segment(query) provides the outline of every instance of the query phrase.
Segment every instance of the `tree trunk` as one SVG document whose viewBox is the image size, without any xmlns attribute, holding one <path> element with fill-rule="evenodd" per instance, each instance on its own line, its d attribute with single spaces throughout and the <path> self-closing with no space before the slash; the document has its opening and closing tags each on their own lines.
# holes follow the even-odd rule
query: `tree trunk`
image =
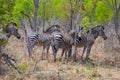
<svg viewBox="0 0 120 80">
<path fill-rule="evenodd" d="M 79 24 L 79 17 L 80 17 L 79 13 L 78 13 L 75 20 L 75 28 L 77 31 L 75 32 L 74 43 L 74 60 L 76 63 L 76 55 L 78 54 L 76 42 L 77 36 Z"/>
<path fill-rule="evenodd" d="M 24 23 L 23 24 L 24 20 L 23 18 L 21 21 L 21 28 L 23 29 L 25 37 L 26 45 L 28 48 L 28 37 L 27 30 Z"/>
<path fill-rule="evenodd" d="M 93 21 L 94 23 L 94 17 L 96 6 L 97 0 L 96 0 L 93 5 L 91 18 L 90 23 L 91 28 L 93 25 L 94 27 Z"/>
<path fill-rule="evenodd" d="M 31 20 L 29 16 L 30 15 L 25 14 L 22 10 L 21 13 L 21 14 L 25 15 L 27 17 L 30 24 L 31 29 L 33 30 L 33 28 Z"/>
<path fill-rule="evenodd" d="M 70 0 L 70 29 L 72 29 L 72 21 L 73 15 L 72 4 L 72 0 Z"/>
<path fill-rule="evenodd" d="M 114 21 L 113 19 L 115 27 L 115 31 L 117 35 L 118 41 L 119 39 L 119 45 L 120 43 L 120 30 L 119 17 L 120 5 L 120 1 L 118 1 L 118 5 L 116 0 L 112 0 L 112 4 L 111 5 L 110 0 L 106 0 L 106 2 L 111 10 L 113 11 L 114 15 Z"/>
<path fill-rule="evenodd" d="M 37 15 L 37 14 L 39 6 L 39 0 L 33 0 L 34 2 L 34 11 L 33 24 L 33 30 L 34 32 L 38 32 L 39 28 L 38 27 L 37 20 L 38 22 Z"/>
<path fill-rule="evenodd" d="M 46 6 L 45 2 L 46 4 L 46 0 L 44 0 L 43 7 L 43 33 L 45 30 L 45 16 Z"/>
<path fill-rule="evenodd" d="M 118 12 L 120 11 L 116 10 L 114 13 L 114 21 L 115 29 L 119 42 L 120 45 L 120 28 L 118 18 Z"/>
</svg>

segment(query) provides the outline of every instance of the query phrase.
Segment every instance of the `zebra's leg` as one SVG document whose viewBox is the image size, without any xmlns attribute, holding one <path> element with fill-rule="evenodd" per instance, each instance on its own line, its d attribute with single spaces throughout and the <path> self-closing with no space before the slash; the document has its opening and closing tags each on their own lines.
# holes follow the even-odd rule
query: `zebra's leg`
<svg viewBox="0 0 120 80">
<path fill-rule="evenodd" d="M 55 46 L 52 46 L 54 58 L 54 62 L 56 62 L 56 57 L 58 49 L 58 47 L 54 45 Z"/>
<path fill-rule="evenodd" d="M 45 46 L 43 46 L 42 56 L 41 57 L 43 61 L 43 57 L 45 53 Z"/>
<path fill-rule="evenodd" d="M 92 45 L 93 44 L 89 44 L 87 47 L 87 51 L 86 58 L 85 60 L 91 59 L 89 57 Z"/>
<path fill-rule="evenodd" d="M 72 51 L 72 47 L 70 48 L 68 48 L 68 56 L 67 54 L 68 58 L 68 62 L 70 59 Z"/>
<path fill-rule="evenodd" d="M 84 62 L 83 57 L 84 53 L 87 47 L 84 47 L 83 50 L 81 57 L 83 63 L 83 60 Z"/>
<path fill-rule="evenodd" d="M 46 48 L 47 52 L 46 57 L 48 60 L 49 50 L 50 46 L 49 44 Z"/>
<path fill-rule="evenodd" d="M 28 49 L 29 57 L 32 58 L 33 47 L 32 46 L 28 46 Z"/>
<path fill-rule="evenodd" d="M 72 57 L 71 56 L 72 51 L 72 47 L 70 48 L 68 48 L 68 58 Z"/>
<path fill-rule="evenodd" d="M 62 50 L 61 59 L 63 57 L 65 50 L 65 49 Z"/>
<path fill-rule="evenodd" d="M 68 49 L 66 49 L 65 52 L 65 58 L 63 59 L 67 59 L 67 55 Z"/>
</svg>

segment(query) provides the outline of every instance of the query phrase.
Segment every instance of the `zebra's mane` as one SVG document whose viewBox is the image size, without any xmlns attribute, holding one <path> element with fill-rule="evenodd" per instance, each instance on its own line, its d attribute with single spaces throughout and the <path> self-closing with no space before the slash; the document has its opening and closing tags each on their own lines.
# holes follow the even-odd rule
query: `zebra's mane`
<svg viewBox="0 0 120 80">
<path fill-rule="evenodd" d="M 45 32 L 45 33 L 50 31 L 54 28 L 60 28 L 60 26 L 58 25 L 52 25 L 52 26 L 48 28 Z"/>
<path fill-rule="evenodd" d="M 97 25 L 99 26 L 95 26 L 88 30 L 87 33 L 88 34 L 90 32 L 94 33 L 95 32 L 101 29 L 98 28 L 102 27 L 103 29 L 105 28 L 101 25 Z"/>
</svg>

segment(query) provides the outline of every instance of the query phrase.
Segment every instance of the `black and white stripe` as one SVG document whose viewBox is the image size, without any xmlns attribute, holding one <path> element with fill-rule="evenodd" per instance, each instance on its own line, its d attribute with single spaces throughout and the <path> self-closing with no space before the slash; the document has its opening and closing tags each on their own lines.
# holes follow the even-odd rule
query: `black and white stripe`
<svg viewBox="0 0 120 80">
<path fill-rule="evenodd" d="M 72 46 L 74 42 L 74 38 L 76 30 L 73 31 L 72 29 L 71 31 L 67 33 L 55 32 L 52 34 L 52 40 L 51 45 L 53 50 L 54 60 L 55 62 L 56 60 L 56 55 L 59 48 L 63 49 L 64 51 L 62 53 L 67 50 L 72 48 Z M 68 54 L 72 53 L 71 52 L 71 50 L 70 50 Z"/>
<path fill-rule="evenodd" d="M 33 33 L 29 35 L 28 38 L 28 48 L 29 56 L 31 57 L 34 46 L 37 46 L 42 47 L 43 45 L 43 49 L 45 49 L 47 45 L 48 46 L 50 43 L 50 35 L 45 33 L 37 34 L 39 33 Z"/>
<path fill-rule="evenodd" d="M 33 49 L 35 45 L 40 46 L 40 47 L 43 46 L 43 51 L 46 47 L 47 52 L 46 56 L 48 59 L 48 53 L 51 41 L 50 38 L 51 33 L 53 33 L 55 31 L 60 31 L 60 26 L 58 25 L 52 25 L 51 27 L 47 29 L 44 33 L 39 34 L 37 33 L 33 33 L 28 36 L 28 48 L 29 56 L 31 56 Z M 43 54 L 42 53 L 42 55 L 43 55 Z"/>
</svg>

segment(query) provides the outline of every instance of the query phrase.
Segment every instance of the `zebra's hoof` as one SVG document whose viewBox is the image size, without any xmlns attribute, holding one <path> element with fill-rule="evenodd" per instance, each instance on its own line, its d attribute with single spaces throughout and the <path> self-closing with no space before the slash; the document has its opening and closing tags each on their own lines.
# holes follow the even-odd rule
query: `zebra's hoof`
<svg viewBox="0 0 120 80">
<path fill-rule="evenodd" d="M 86 62 L 92 63 L 94 61 L 90 58 L 86 58 L 85 61 Z"/>
<path fill-rule="evenodd" d="M 56 59 L 53 61 L 56 62 Z"/>
</svg>

